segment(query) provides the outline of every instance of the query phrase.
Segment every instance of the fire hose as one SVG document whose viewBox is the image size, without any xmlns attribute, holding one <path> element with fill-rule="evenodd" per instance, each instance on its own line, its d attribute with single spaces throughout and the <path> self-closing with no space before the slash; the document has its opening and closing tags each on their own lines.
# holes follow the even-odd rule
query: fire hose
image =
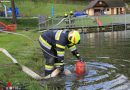
<svg viewBox="0 0 130 90">
<path fill-rule="evenodd" d="M 37 80 L 46 79 L 57 76 L 58 73 L 59 75 L 59 69 L 55 69 L 52 73 L 45 77 L 42 77 L 27 67 L 19 63 L 16 59 L 12 57 L 10 53 L 5 49 L 4 48 L 0 48 L 0 51 L 4 53 L 5 55 L 11 59 L 14 64 L 19 65 L 22 69 L 22 71 L 26 73 L 28 75 Z"/>
</svg>

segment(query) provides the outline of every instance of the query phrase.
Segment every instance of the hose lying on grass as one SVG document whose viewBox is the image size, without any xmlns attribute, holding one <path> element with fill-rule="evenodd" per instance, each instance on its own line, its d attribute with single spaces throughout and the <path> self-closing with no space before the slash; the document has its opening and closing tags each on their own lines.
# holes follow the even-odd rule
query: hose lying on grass
<svg viewBox="0 0 130 90">
<path fill-rule="evenodd" d="M 55 69 L 52 73 L 45 77 L 42 77 L 27 67 L 19 63 L 18 62 L 16 59 L 11 56 L 11 55 L 6 49 L 0 48 L 1 53 L 2 52 L 13 61 L 14 64 L 19 65 L 22 69 L 23 73 L 24 72 L 33 78 L 37 80 L 46 79 L 57 76 L 59 74 L 60 70 L 59 69 Z"/>
</svg>

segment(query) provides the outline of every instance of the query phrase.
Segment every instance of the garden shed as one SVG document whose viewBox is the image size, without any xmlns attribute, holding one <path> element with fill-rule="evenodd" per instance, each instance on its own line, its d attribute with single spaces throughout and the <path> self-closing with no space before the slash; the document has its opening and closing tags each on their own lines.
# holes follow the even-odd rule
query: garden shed
<svg viewBox="0 0 130 90">
<path fill-rule="evenodd" d="M 94 0 L 92 1 L 91 1 L 85 10 L 85 11 L 89 16 L 98 15 L 115 15 L 124 14 L 125 12 L 125 2 L 122 0 Z"/>
</svg>

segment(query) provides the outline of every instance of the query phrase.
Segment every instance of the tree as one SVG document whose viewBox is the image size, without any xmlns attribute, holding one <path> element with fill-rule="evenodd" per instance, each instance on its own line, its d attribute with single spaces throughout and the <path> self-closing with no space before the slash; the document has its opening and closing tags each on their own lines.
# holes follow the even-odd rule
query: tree
<svg viewBox="0 0 130 90">
<path fill-rule="evenodd" d="M 16 18 L 15 5 L 14 0 L 11 0 L 12 12 L 13 20 L 13 24 L 16 24 Z"/>
<path fill-rule="evenodd" d="M 130 2 L 130 0 L 122 0 L 127 3 Z"/>
</svg>

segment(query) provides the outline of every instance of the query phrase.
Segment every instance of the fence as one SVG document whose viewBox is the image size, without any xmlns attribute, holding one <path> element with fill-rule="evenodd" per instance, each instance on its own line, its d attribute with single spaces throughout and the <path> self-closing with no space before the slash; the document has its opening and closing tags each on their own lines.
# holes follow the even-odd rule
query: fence
<svg viewBox="0 0 130 90">
<path fill-rule="evenodd" d="M 45 23 L 39 23 L 39 30 L 50 29 L 62 29 L 66 28 L 73 29 L 81 29 L 83 30 L 84 28 L 88 30 L 89 29 L 94 27 L 94 30 L 96 27 L 96 31 L 98 27 L 99 28 L 98 24 L 96 20 L 97 16 L 88 16 L 86 17 L 66 17 L 68 18 L 59 17 L 61 18 L 55 17 L 47 19 L 45 19 L 47 20 L 43 22 Z M 111 28 L 112 31 L 114 27 L 117 26 L 123 26 L 125 28 L 129 27 L 130 21 L 130 17 L 129 19 L 130 15 L 128 14 L 124 15 L 110 15 L 98 16 L 98 20 L 99 18 L 103 25 L 104 26 L 100 26 L 100 28 L 103 27 L 103 28 L 107 26 L 110 26 L 106 28 Z"/>
</svg>

